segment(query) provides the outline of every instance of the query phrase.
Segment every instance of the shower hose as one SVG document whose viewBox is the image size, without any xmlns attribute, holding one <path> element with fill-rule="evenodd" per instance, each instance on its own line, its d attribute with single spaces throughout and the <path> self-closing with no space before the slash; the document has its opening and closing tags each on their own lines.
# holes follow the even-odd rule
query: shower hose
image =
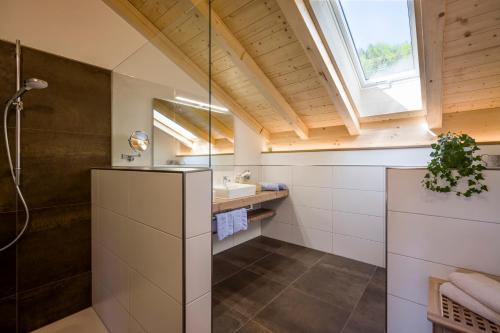
<svg viewBox="0 0 500 333">
<path fill-rule="evenodd" d="M 9 164 L 12 178 L 17 192 L 26 212 L 25 222 L 23 227 L 17 236 L 9 243 L 5 245 L 0 248 L 0 253 L 15 244 L 22 236 L 26 230 L 28 226 L 29 222 L 29 210 L 26 202 L 18 183 L 16 181 L 16 177 L 13 166 L 9 144 L 8 134 L 7 129 L 7 118 L 10 107 L 14 103 L 14 99 L 10 99 L 7 103 L 4 112 L 4 116 L 3 120 L 5 141 L 7 154 Z"/>
</svg>

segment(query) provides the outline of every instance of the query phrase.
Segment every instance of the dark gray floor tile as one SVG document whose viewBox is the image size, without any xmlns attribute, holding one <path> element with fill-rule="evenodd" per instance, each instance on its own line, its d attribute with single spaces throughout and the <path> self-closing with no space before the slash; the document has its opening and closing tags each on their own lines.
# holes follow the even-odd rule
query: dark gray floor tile
<svg viewBox="0 0 500 333">
<path fill-rule="evenodd" d="M 266 237 L 262 236 L 259 236 L 245 243 L 245 244 L 273 252 L 284 246 L 288 244 L 288 243 L 279 240 Z"/>
<path fill-rule="evenodd" d="M 251 265 L 247 269 L 253 272 L 280 283 L 287 285 L 291 283 L 307 270 L 308 266 L 297 260 L 277 254 L 271 254 Z"/>
<path fill-rule="evenodd" d="M 11 296 L 1 299 L 0 300 L 0 332 L 11 333 L 16 333 L 16 300 L 15 296 Z"/>
<path fill-rule="evenodd" d="M 287 244 L 275 251 L 277 253 L 290 258 L 296 259 L 309 266 L 311 266 L 317 262 L 321 258 L 325 255 L 325 253 L 315 250 L 303 247 L 298 245 L 292 244 L 287 243 Z"/>
<path fill-rule="evenodd" d="M 357 275 L 349 274 L 326 265 L 317 265 L 313 267 L 298 280 L 294 284 L 295 287 L 307 293 L 317 297 L 328 303 L 335 305 L 348 311 L 351 311 L 362 295 L 369 281 L 369 277 L 364 277 Z"/>
<path fill-rule="evenodd" d="M 353 275 L 370 278 L 373 274 L 375 272 L 376 266 L 336 255 L 327 254 L 319 261 L 318 265 L 327 266 L 330 268 Z"/>
<path fill-rule="evenodd" d="M 233 332 L 242 326 L 248 319 L 247 317 L 223 304 L 220 300 L 213 298 L 212 301 L 212 309 L 213 333 L 220 333 Z"/>
<path fill-rule="evenodd" d="M 250 321 L 243 327 L 236 332 L 240 333 L 273 333 L 273 332 L 261 325 L 255 321 L 251 320 L 253 321 Z"/>
<path fill-rule="evenodd" d="M 221 258 L 225 260 L 236 266 L 244 267 L 256 261 L 271 253 L 268 251 L 251 246 L 245 244 L 241 244 L 225 251 L 217 255 Z"/>
<path fill-rule="evenodd" d="M 213 279 L 212 284 L 215 285 L 235 273 L 239 271 L 241 268 L 223 259 L 218 255 L 213 256 Z"/>
<path fill-rule="evenodd" d="M 253 316 L 277 295 L 281 291 L 285 288 L 285 286 L 247 270 L 243 270 L 236 274 L 216 285 L 213 289 L 213 296 L 227 306 L 239 312 L 248 317 Z"/>
<path fill-rule="evenodd" d="M 386 314 L 385 299 L 385 288 L 381 288 L 372 283 L 371 282 L 352 314 L 343 332 L 344 333 L 357 333 L 361 332 L 366 333 L 381 333 L 385 332 L 385 318 Z"/>
<path fill-rule="evenodd" d="M 346 321 L 349 315 L 349 312 L 305 294 L 297 290 L 292 288 L 288 289 L 263 310 L 258 315 L 255 320 L 262 325 L 274 332 L 279 333 L 291 333 L 289 332 L 299 333 L 326 332 L 331 333 L 340 332 Z"/>
</svg>

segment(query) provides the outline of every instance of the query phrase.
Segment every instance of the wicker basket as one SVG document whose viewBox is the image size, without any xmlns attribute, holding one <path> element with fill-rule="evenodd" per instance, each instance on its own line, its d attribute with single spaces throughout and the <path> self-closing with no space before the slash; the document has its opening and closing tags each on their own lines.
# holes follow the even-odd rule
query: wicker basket
<svg viewBox="0 0 500 333">
<path fill-rule="evenodd" d="M 427 317 L 433 324 L 433 333 L 453 333 L 457 332 L 464 333 L 500 333 L 500 326 L 495 324 L 473 312 L 441 294 L 439 290 L 441 284 L 447 281 L 431 277 L 429 279 L 429 301 L 427 313 Z"/>
</svg>

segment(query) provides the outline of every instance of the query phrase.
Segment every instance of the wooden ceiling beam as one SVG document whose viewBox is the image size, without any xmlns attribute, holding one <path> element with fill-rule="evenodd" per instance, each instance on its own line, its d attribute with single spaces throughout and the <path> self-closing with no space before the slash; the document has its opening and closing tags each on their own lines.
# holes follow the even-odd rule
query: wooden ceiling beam
<svg viewBox="0 0 500 333">
<path fill-rule="evenodd" d="M 196 82 L 208 90 L 210 77 L 190 59 L 171 41 L 147 18 L 140 12 L 127 0 L 103 0 L 108 6 L 145 37 L 149 41 L 154 44 L 157 48 L 192 78 Z M 211 88 L 213 96 L 227 107 L 236 116 L 257 133 L 269 141 L 270 133 L 252 116 L 240 105 L 219 85 L 212 81 Z"/>
<path fill-rule="evenodd" d="M 330 57 L 326 48 L 321 39 L 319 34 L 303 0 L 277 0 L 278 4 L 313 66 L 320 77 L 323 85 L 328 92 L 334 106 L 346 127 L 350 135 L 356 135 L 360 134 L 360 126 L 354 106 L 352 105 L 347 92 L 342 83 L 341 76 L 337 68 Z"/>
<path fill-rule="evenodd" d="M 217 45 L 223 49 L 230 57 L 235 66 L 242 71 L 252 84 L 256 87 L 259 92 L 276 111 L 280 116 L 284 118 L 298 136 L 302 139 L 308 139 L 308 128 L 288 102 L 279 91 L 243 46 L 212 8 L 211 18 L 212 22 L 212 28 Z M 201 15 L 208 21 L 210 8 L 207 0 L 190 0 Z"/>
<path fill-rule="evenodd" d="M 233 131 L 229 128 L 222 122 L 218 119 L 216 115 L 215 116 L 213 111 L 211 115 L 211 120 L 212 130 L 218 133 L 218 134 L 232 143 L 234 143 L 234 135 Z M 198 117 L 202 119 L 208 123 L 209 119 L 209 115 L 207 111 L 194 108 L 192 108 L 192 112 L 196 113 Z"/>
<path fill-rule="evenodd" d="M 198 127 L 190 121 L 179 114 L 175 112 L 175 110 L 164 101 L 157 99 L 153 99 L 153 109 L 156 110 L 162 114 L 188 131 L 195 135 L 201 139 L 214 145 L 215 145 L 215 137 L 209 137 L 208 131 Z"/>
<path fill-rule="evenodd" d="M 443 127 L 443 83 L 442 79 L 443 57 L 443 46 L 445 22 L 445 18 L 446 0 L 440 0 L 426 1 L 415 1 L 416 24 L 418 33 L 419 61 L 423 104 L 427 114 L 426 117 L 429 128 L 436 129 Z"/>
</svg>

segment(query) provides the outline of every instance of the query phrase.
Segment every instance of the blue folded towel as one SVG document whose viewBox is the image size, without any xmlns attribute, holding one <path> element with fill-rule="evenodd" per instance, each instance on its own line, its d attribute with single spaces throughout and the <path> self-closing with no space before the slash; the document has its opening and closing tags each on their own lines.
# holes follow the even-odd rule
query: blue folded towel
<svg viewBox="0 0 500 333">
<path fill-rule="evenodd" d="M 221 240 L 235 233 L 243 230 L 247 230 L 248 225 L 247 214 L 247 210 L 243 208 L 227 212 L 216 214 L 217 230 L 218 239 Z"/>
<path fill-rule="evenodd" d="M 262 191 L 275 191 L 284 190 L 288 189 L 285 183 L 261 183 L 261 187 Z"/>
</svg>

